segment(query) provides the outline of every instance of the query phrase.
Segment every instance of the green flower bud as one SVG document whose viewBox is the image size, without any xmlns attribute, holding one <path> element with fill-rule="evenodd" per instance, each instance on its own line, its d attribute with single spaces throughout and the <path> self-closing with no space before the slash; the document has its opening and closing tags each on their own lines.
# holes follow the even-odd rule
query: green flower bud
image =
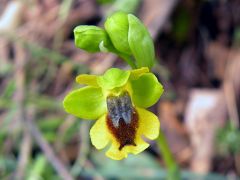
<svg viewBox="0 0 240 180">
<path fill-rule="evenodd" d="M 123 12 L 117 12 L 108 18 L 105 23 L 105 28 L 114 46 L 120 53 L 129 55 L 133 55 L 136 61 L 136 64 L 137 68 L 143 67 L 147 67 L 151 68 L 153 66 L 155 58 L 154 45 L 151 37 L 147 29 L 146 28 L 138 18 L 131 14 L 127 14 Z"/>
<path fill-rule="evenodd" d="M 113 49 L 113 45 L 112 45 L 106 32 L 106 31 L 101 28 L 94 26 L 80 25 L 82 26 L 78 26 L 74 29 L 74 33 L 75 45 L 79 48 L 80 48 L 89 52 L 96 52 L 112 50 Z"/>
</svg>

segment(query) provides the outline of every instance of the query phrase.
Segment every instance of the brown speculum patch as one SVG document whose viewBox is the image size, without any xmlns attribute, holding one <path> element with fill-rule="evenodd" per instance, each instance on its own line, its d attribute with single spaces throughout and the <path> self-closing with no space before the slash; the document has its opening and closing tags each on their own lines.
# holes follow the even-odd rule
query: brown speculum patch
<svg viewBox="0 0 240 180">
<path fill-rule="evenodd" d="M 118 96 L 109 96 L 107 99 L 107 106 L 108 110 L 107 119 L 107 127 L 108 127 L 110 131 L 119 143 L 120 144 L 119 149 L 120 151 L 124 146 L 129 145 L 131 145 L 136 146 L 135 142 L 134 142 L 138 126 L 138 115 L 132 104 L 131 99 L 128 93 L 126 92 L 125 92 Z"/>
</svg>

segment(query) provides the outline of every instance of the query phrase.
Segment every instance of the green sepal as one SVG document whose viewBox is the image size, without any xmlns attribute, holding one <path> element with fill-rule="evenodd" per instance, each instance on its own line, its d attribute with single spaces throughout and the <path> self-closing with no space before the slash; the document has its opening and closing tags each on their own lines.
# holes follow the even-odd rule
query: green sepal
<svg viewBox="0 0 240 180">
<path fill-rule="evenodd" d="M 113 49 L 114 48 L 105 30 L 101 28 L 94 26 L 80 25 L 82 26 L 78 26 L 74 29 L 74 33 L 75 45 L 79 48 L 89 52 L 99 52 L 101 51 L 100 46 L 104 46 L 105 49 L 109 49 L 109 51 Z"/>
<path fill-rule="evenodd" d="M 138 68 L 145 67 L 149 67 L 151 70 L 151 68 L 154 64 L 155 58 L 154 45 L 151 37 L 148 31 L 138 18 L 133 15 L 129 14 L 128 17 L 129 28 L 128 35 L 128 40 L 129 46 L 136 60 L 137 69 Z"/>
<path fill-rule="evenodd" d="M 132 80 L 131 82 L 132 92 L 132 99 L 135 105 L 139 107 L 146 108 L 150 107 L 151 106 L 156 103 L 162 94 L 164 90 L 163 87 L 158 81 L 154 74 L 150 73 L 145 73 L 136 80 Z"/>
<path fill-rule="evenodd" d="M 104 96 L 103 96 L 101 88 L 98 88 L 87 86 L 71 92 L 66 96 L 63 102 L 64 109 L 69 113 L 74 115 L 80 118 L 87 119 L 96 119 L 98 118 L 106 112 L 106 105 Z"/>
<path fill-rule="evenodd" d="M 130 71 L 124 71 L 116 68 L 112 68 L 108 70 L 102 76 L 98 77 L 97 81 L 100 87 L 102 87 L 104 89 L 110 90 L 116 88 L 116 87 L 120 87 L 124 86 L 127 82 L 129 78 L 130 74 Z"/>
<path fill-rule="evenodd" d="M 118 13 L 114 13 L 112 16 L 108 17 L 104 25 L 107 32 L 115 48 L 122 53 L 130 55 L 131 53 L 130 46 L 129 48 L 128 41 L 128 19 L 127 14 L 123 12 L 116 12 Z"/>
</svg>

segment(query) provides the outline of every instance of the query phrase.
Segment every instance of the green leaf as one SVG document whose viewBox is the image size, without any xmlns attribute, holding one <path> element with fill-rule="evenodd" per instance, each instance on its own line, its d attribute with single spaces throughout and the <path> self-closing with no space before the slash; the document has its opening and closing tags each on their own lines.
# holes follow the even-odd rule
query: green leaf
<svg viewBox="0 0 240 180">
<path fill-rule="evenodd" d="M 128 27 L 129 29 L 127 14 L 123 12 L 118 12 L 112 15 L 113 16 L 108 17 L 104 25 L 107 32 L 115 48 L 119 51 L 125 54 L 131 54 L 131 52 L 128 43 Z"/>
<path fill-rule="evenodd" d="M 100 4 L 110 4 L 114 2 L 116 0 L 97 0 L 97 3 Z"/>
<path fill-rule="evenodd" d="M 136 60 L 137 69 L 138 68 L 143 67 L 147 67 L 151 68 L 154 64 L 155 58 L 154 45 L 151 37 L 148 31 L 138 18 L 133 15 L 129 14 L 128 17 L 129 28 L 128 37 L 128 42 L 131 50 Z"/>
<path fill-rule="evenodd" d="M 216 138 L 217 142 L 217 150 L 223 155 L 236 154 L 240 152 L 240 131 L 231 123 L 227 123 L 226 125 L 218 130 Z"/>
<path fill-rule="evenodd" d="M 64 121 L 64 117 L 52 116 L 50 115 L 45 118 L 41 118 L 37 121 L 38 125 L 42 132 L 43 131 L 55 131 Z"/>
<path fill-rule="evenodd" d="M 138 107 L 147 108 L 151 106 L 156 103 L 162 94 L 164 90 L 162 85 L 158 82 L 157 78 L 151 73 L 146 73 L 141 76 L 136 80 L 131 81 L 131 84 L 133 92 L 132 95 L 134 104 L 138 106 Z"/>
<path fill-rule="evenodd" d="M 101 51 L 99 47 L 101 45 L 102 47 L 103 45 L 105 49 L 112 49 L 113 47 L 106 32 L 101 28 L 94 26 L 80 25 L 82 26 L 78 26 L 74 29 L 75 45 L 79 48 L 80 48 L 89 52 L 99 52 Z"/>
<path fill-rule="evenodd" d="M 112 68 L 108 70 L 107 70 L 103 76 L 98 77 L 97 81 L 99 85 L 100 86 L 105 89 L 112 89 L 118 87 L 120 87 L 126 84 L 130 75 L 130 72 L 128 71 L 124 71 L 116 68 Z"/>
<path fill-rule="evenodd" d="M 106 112 L 106 105 L 105 101 L 101 88 L 96 88 L 87 86 L 71 92 L 66 96 L 63 102 L 64 107 L 67 112 L 76 116 L 80 118 L 87 119 L 96 119 L 102 115 Z"/>
<path fill-rule="evenodd" d="M 0 175 L 1 179 L 7 179 L 8 176 L 9 178 L 9 174 L 10 174 L 16 170 L 17 165 L 17 161 L 13 156 L 5 154 L 6 153 L 2 153 L 0 157 L 0 167 L 1 171 Z M 6 178 L 3 178 L 4 177 Z"/>
<path fill-rule="evenodd" d="M 106 157 L 104 153 L 98 152 L 99 153 L 93 152 L 90 154 L 93 161 L 96 165 L 98 167 L 97 172 L 101 173 L 102 176 L 103 174 L 104 179 L 126 179 L 130 180 L 145 179 L 165 179 L 163 175 L 165 175 L 167 173 L 162 171 L 165 169 L 161 168 L 161 167 L 155 158 L 149 154 L 144 152 L 136 156 L 137 155 L 130 155 L 120 163 L 118 162 L 120 161 L 114 161 Z M 90 168 L 85 168 L 83 172 L 83 174 L 85 173 L 92 177 L 94 172 L 95 171 L 90 171 Z M 159 174 L 162 174 L 162 178 L 157 177 L 155 176 Z M 145 173 L 146 171 L 147 170 L 152 173 Z"/>
<path fill-rule="evenodd" d="M 37 156 L 30 167 L 29 174 L 27 179 L 29 180 L 34 179 L 43 179 L 41 178 L 43 174 L 47 164 L 47 160 L 45 156 L 42 154 L 41 154 L 37 155 Z"/>
</svg>

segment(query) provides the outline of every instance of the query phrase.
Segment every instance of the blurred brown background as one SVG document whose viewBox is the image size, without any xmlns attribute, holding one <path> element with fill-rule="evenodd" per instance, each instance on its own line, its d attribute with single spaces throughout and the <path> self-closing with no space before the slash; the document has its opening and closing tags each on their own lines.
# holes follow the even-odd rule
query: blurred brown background
<svg viewBox="0 0 240 180">
<path fill-rule="evenodd" d="M 91 54 L 76 48 L 74 44 L 73 28 L 79 25 L 94 25 L 103 26 L 104 19 L 110 14 L 118 10 L 134 14 L 140 18 L 148 28 L 154 40 L 157 62 L 153 70 L 165 88 L 165 92 L 158 104 L 150 109 L 159 115 L 162 129 L 166 135 L 174 157 L 182 170 L 181 174 L 183 179 L 194 179 L 199 176 L 208 179 L 237 179 L 240 174 L 240 134 L 239 130 L 240 92 L 240 0 L 202 0 L 196 1 L 184 0 L 47 0 L 0 0 L 0 179 L 7 179 L 82 179 L 134 179 L 138 178 L 165 179 L 166 171 L 160 150 L 154 141 L 148 150 L 137 156 L 130 156 L 127 160 L 115 162 L 106 158 L 104 152 L 95 150 L 89 141 L 89 132 L 92 122 L 83 121 L 65 113 L 62 107 L 63 97 L 73 88 L 79 88 L 74 81 L 76 75 L 83 73 L 101 74 L 109 67 L 128 68 L 122 61 L 112 54 L 106 53 Z"/>
</svg>

